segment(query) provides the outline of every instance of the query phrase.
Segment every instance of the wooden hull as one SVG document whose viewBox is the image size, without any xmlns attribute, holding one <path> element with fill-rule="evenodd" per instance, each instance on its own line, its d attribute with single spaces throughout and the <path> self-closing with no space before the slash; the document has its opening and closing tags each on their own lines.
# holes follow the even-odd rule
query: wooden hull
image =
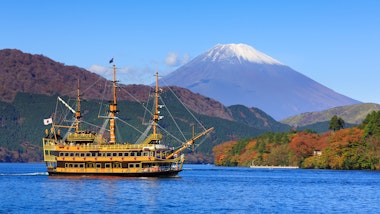
<svg viewBox="0 0 380 214">
<path fill-rule="evenodd" d="M 104 177 L 102 176 L 112 177 L 110 176 L 119 177 L 176 177 L 178 173 L 182 171 L 183 170 L 168 170 L 170 171 L 150 172 L 144 172 L 124 173 L 82 173 L 72 172 L 74 173 L 68 172 L 52 172 L 54 171 L 48 172 L 49 177 L 50 176 L 58 176 L 62 177 L 71 176 L 93 176 L 97 177 L 100 176 Z"/>
</svg>

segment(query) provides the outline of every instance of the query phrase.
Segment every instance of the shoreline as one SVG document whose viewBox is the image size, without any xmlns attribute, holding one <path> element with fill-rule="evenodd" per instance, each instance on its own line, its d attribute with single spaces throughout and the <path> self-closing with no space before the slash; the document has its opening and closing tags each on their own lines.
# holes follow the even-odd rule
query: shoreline
<svg viewBox="0 0 380 214">
<path fill-rule="evenodd" d="M 250 168 L 265 169 L 299 169 L 299 167 L 297 166 L 260 166 L 253 165 L 249 166 Z"/>
</svg>

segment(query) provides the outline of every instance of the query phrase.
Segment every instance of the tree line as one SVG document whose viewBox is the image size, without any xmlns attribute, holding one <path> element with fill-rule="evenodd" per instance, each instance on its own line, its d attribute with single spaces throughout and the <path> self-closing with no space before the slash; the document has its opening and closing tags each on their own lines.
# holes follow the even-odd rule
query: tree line
<svg viewBox="0 0 380 214">
<path fill-rule="evenodd" d="M 344 120 L 337 116 L 333 116 L 330 121 L 329 126 L 330 131 L 325 133 L 319 134 L 311 130 L 299 131 L 293 131 L 278 133 L 267 133 L 255 138 L 240 139 L 236 141 L 230 141 L 213 147 L 214 161 L 216 165 L 227 166 L 248 166 L 253 163 L 256 165 L 273 166 L 298 166 L 302 168 L 337 169 L 363 169 L 380 170 L 380 111 L 374 111 L 366 116 L 366 117 L 360 125 L 348 128 L 344 128 Z"/>
</svg>

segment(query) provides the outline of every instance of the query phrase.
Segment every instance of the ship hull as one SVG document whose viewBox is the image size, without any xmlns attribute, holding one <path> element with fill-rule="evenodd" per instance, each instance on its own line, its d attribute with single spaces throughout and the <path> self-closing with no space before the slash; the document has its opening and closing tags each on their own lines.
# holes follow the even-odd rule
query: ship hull
<svg viewBox="0 0 380 214">
<path fill-rule="evenodd" d="M 164 177 L 176 177 L 178 173 L 182 171 L 183 170 L 173 170 L 171 171 L 151 172 L 146 172 L 126 173 L 84 173 L 56 172 L 48 172 L 49 177 L 50 176 L 57 176 L 61 177 L 72 176 L 78 177 L 80 176 L 84 177 L 88 176 L 101 177 L 105 176 L 108 177 Z"/>
</svg>

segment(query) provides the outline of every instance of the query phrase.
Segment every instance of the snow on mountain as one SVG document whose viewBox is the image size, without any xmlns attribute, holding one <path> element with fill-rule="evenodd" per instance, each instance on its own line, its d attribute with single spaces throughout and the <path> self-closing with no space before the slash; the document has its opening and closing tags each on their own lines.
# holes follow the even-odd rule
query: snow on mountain
<svg viewBox="0 0 380 214">
<path fill-rule="evenodd" d="M 245 44 L 229 44 L 225 45 L 219 44 L 194 59 L 166 76 L 160 79 L 161 85 L 174 85 L 190 89 L 190 90 L 215 99 L 227 106 L 237 104 L 241 104 L 250 107 L 256 107 L 264 111 L 276 119 L 282 119 L 302 113 L 307 112 L 319 111 L 335 107 L 360 103 L 360 102 L 340 94 L 326 87 L 268 56 Z"/>
<path fill-rule="evenodd" d="M 252 47 L 245 44 L 218 44 L 209 51 L 207 53 L 203 59 L 205 61 L 210 60 L 214 62 L 217 61 L 232 60 L 230 59 L 237 58 L 240 63 L 242 59 L 243 60 L 255 63 L 264 64 L 264 63 L 269 64 L 281 64 L 280 62 L 265 54 L 257 50 Z"/>
</svg>

